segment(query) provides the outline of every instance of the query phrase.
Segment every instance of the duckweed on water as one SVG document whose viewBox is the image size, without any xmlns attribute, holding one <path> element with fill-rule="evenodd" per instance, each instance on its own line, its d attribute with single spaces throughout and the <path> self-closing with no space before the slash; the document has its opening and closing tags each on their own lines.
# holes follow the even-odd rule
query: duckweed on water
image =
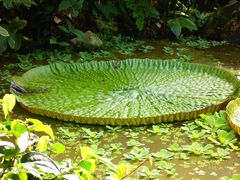
<svg viewBox="0 0 240 180">
<path fill-rule="evenodd" d="M 197 177 L 208 178 L 216 176 L 219 177 L 224 176 L 225 172 L 218 169 L 212 172 L 210 167 L 223 164 L 233 157 L 237 158 L 238 146 L 240 145 L 235 133 L 229 127 L 225 111 L 221 111 L 211 115 L 202 114 L 197 120 L 172 124 L 163 123 L 155 125 L 134 127 L 109 126 L 101 127 L 99 131 L 90 126 L 86 127 L 81 127 L 81 139 L 79 142 L 82 144 L 94 143 L 90 147 L 95 150 L 97 154 L 110 159 L 115 162 L 131 163 L 132 165 L 129 171 L 136 169 L 129 177 L 134 177 L 140 179 L 154 179 L 168 177 L 173 177 L 179 179 L 184 177 L 193 178 Z M 234 165 L 227 165 L 232 168 L 231 172 L 236 172 L 240 165 L 235 163 Z M 150 158 L 152 161 L 149 166 L 145 161 L 142 165 L 141 163 Z M 182 173 L 187 173 L 187 177 Z"/>
</svg>

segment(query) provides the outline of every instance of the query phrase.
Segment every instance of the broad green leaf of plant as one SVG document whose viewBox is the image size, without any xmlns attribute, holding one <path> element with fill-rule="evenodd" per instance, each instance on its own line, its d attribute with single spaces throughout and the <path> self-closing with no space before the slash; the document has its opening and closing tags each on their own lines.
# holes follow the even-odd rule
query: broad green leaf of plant
<svg viewBox="0 0 240 180">
<path fill-rule="evenodd" d="M 179 37 L 181 34 L 182 28 L 186 28 L 190 31 L 195 30 L 197 30 L 197 26 L 196 25 L 193 21 L 186 17 L 176 17 L 178 18 L 168 20 L 168 25 L 169 25 L 171 30 L 176 37 Z"/>
<path fill-rule="evenodd" d="M 18 172 L 19 180 L 28 180 L 28 176 L 25 170 L 20 170 L 22 171 Z"/>
<path fill-rule="evenodd" d="M 4 28 L 5 27 L 0 26 L 0 36 L 8 37 L 9 35 L 8 31 Z"/>
<path fill-rule="evenodd" d="M 8 37 L 2 36 L 0 36 L 0 53 L 1 53 L 7 49 Z"/>
<path fill-rule="evenodd" d="M 178 20 L 180 22 L 181 26 L 186 28 L 191 31 L 193 30 L 197 30 L 197 26 L 196 25 L 193 21 L 186 17 L 179 17 Z"/>
<path fill-rule="evenodd" d="M 96 159 L 90 158 L 88 158 L 84 160 L 79 163 L 78 166 L 80 166 L 82 168 L 90 175 L 95 171 L 96 167 Z"/>
<path fill-rule="evenodd" d="M 62 25 L 58 25 L 57 27 L 61 30 L 66 33 L 69 33 L 69 31 L 66 27 Z"/>
<path fill-rule="evenodd" d="M 51 147 L 52 150 L 57 154 L 63 153 L 65 150 L 65 146 L 63 144 L 59 143 L 54 143 Z"/>
<path fill-rule="evenodd" d="M 2 105 L 3 111 L 5 118 L 6 119 L 10 112 L 12 112 L 13 109 L 15 105 L 16 101 L 15 96 L 12 94 L 5 94 L 2 100 Z"/>
<path fill-rule="evenodd" d="M 69 8 L 79 10 L 82 8 L 84 1 L 85 0 L 77 0 L 79 1 L 71 0 L 62 0 L 59 5 L 58 8 L 59 11 L 61 11 L 69 9 Z"/>
<path fill-rule="evenodd" d="M 11 31 L 15 34 L 18 30 L 22 30 L 27 24 L 27 21 L 23 19 L 15 19 L 11 21 L 9 25 L 9 29 L 11 29 Z"/>
<path fill-rule="evenodd" d="M 179 37 L 181 33 L 182 28 L 180 23 L 174 19 L 172 19 L 168 21 L 168 25 L 169 25 L 171 30 L 176 37 Z"/>
<path fill-rule="evenodd" d="M 81 156 L 84 160 L 85 159 L 89 157 L 90 157 L 95 154 L 95 151 L 90 148 L 86 146 L 82 147 L 81 148 Z"/>
<path fill-rule="evenodd" d="M 49 140 L 49 136 L 41 136 L 39 140 L 38 139 L 37 148 L 39 152 L 46 152 L 48 148 Z"/>
<path fill-rule="evenodd" d="M 11 35 L 8 39 L 8 43 L 9 45 L 12 49 L 17 50 L 21 47 L 22 41 L 22 37 L 20 35 L 14 34 L 15 35 Z"/>
<path fill-rule="evenodd" d="M 25 133 L 28 129 L 27 128 L 25 124 L 24 125 L 23 121 L 16 119 L 12 121 L 11 120 L 11 125 L 10 125 L 13 135 L 17 138 L 21 136 L 21 134 Z"/>
<path fill-rule="evenodd" d="M 22 0 L 22 4 L 23 2 L 24 6 L 29 7 L 32 5 L 33 1 L 34 0 Z"/>
<path fill-rule="evenodd" d="M 53 131 L 50 126 L 46 125 L 45 125 L 40 121 L 36 119 L 31 118 L 27 118 L 26 121 L 26 123 L 30 123 L 30 124 L 32 123 L 33 124 L 31 128 L 30 129 L 30 130 L 38 132 L 43 132 L 50 136 L 50 137 L 53 141 L 55 139 L 54 136 Z"/>
</svg>

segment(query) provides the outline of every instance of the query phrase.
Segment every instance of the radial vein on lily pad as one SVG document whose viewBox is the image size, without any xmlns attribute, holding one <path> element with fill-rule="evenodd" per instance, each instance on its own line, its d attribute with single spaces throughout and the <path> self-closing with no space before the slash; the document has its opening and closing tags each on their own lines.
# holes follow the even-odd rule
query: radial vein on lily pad
<svg viewBox="0 0 240 180">
<path fill-rule="evenodd" d="M 133 125 L 146 124 L 152 124 L 162 122 L 170 122 L 180 120 L 188 120 L 196 117 L 201 113 L 213 112 L 222 108 L 235 96 L 239 88 L 239 83 L 236 77 L 228 71 L 218 68 L 205 65 L 195 64 L 188 64 L 172 61 L 168 61 L 149 59 L 128 59 L 123 61 L 108 61 L 84 63 L 58 63 L 35 68 L 27 72 L 20 77 L 13 77 L 12 90 L 16 95 L 18 102 L 25 108 L 31 112 L 68 121 L 72 121 L 89 124 Z"/>
</svg>

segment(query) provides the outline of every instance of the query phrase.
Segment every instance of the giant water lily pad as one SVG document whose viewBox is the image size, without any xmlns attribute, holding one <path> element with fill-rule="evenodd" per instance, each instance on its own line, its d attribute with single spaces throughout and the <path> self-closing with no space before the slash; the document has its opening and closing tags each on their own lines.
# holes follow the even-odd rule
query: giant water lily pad
<svg viewBox="0 0 240 180">
<path fill-rule="evenodd" d="M 80 123 L 95 124 L 129 125 L 152 124 L 162 122 L 170 122 L 180 120 L 187 120 L 195 118 L 201 113 L 213 112 L 222 108 L 228 103 L 237 92 L 239 87 L 239 83 L 235 76 L 229 72 L 225 70 L 204 65 L 179 63 L 174 61 L 167 61 L 144 59 L 130 59 L 123 61 L 116 61 L 66 64 L 62 63 L 54 64 L 35 68 L 27 72 L 20 77 L 14 77 L 12 89 L 21 105 L 28 110 L 33 113 L 69 121 L 75 121 Z"/>
<path fill-rule="evenodd" d="M 240 135 L 240 100 L 239 98 L 235 100 L 233 100 L 227 105 L 226 110 L 228 117 L 229 122 L 232 128 Z"/>
</svg>

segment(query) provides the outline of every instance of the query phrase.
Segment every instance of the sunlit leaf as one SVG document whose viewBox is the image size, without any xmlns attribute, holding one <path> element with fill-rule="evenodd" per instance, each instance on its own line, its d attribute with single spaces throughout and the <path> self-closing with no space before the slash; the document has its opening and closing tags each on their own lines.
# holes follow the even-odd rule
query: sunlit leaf
<svg viewBox="0 0 240 180">
<path fill-rule="evenodd" d="M 32 151 L 22 156 L 21 161 L 23 163 L 25 163 L 29 165 L 30 166 L 38 168 L 42 171 L 46 173 L 54 174 L 56 176 L 60 174 L 60 170 L 59 170 L 58 166 L 51 158 L 44 154 L 43 153 L 35 152 Z"/>
<path fill-rule="evenodd" d="M 39 140 L 38 139 L 37 148 L 39 152 L 45 152 L 47 150 L 49 142 L 49 137 L 47 136 L 41 136 Z"/>
<path fill-rule="evenodd" d="M 90 156 L 95 154 L 94 150 L 91 149 L 91 148 L 84 146 L 85 147 L 81 147 L 81 156 L 84 160 L 85 159 L 89 157 L 92 157 Z"/>
<path fill-rule="evenodd" d="M 36 119 L 31 118 L 27 118 L 26 121 L 28 123 L 32 123 L 34 126 L 30 129 L 37 132 L 43 132 L 50 136 L 52 140 L 56 139 L 54 137 L 53 131 L 50 126 L 46 125 L 45 125 L 40 121 Z"/>
<path fill-rule="evenodd" d="M 63 144 L 59 143 L 54 143 L 51 147 L 57 155 L 58 154 L 59 154 L 64 152 L 65 150 L 65 146 Z"/>
<path fill-rule="evenodd" d="M 37 178 L 42 179 L 40 173 L 33 164 L 26 163 L 22 163 L 23 168 L 25 168 L 29 174 L 30 174 Z"/>
<path fill-rule="evenodd" d="M 119 179 L 123 177 L 128 173 L 129 173 L 131 169 L 130 169 L 129 165 L 128 165 L 125 163 L 120 163 L 117 167 L 115 172 L 112 176 L 117 179 Z"/>
<path fill-rule="evenodd" d="M 84 168 L 87 172 L 92 173 L 95 171 L 96 167 L 96 160 L 94 159 L 89 159 L 82 161 L 77 165 L 80 166 L 82 168 Z"/>
<path fill-rule="evenodd" d="M 5 37 L 9 36 L 9 34 L 7 30 L 1 26 L 0 27 L 0 34 L 1 36 L 5 36 Z"/>
<path fill-rule="evenodd" d="M 20 180 L 28 180 L 28 178 L 27 173 L 23 170 L 18 173 L 19 179 Z"/>
<path fill-rule="evenodd" d="M 29 146 L 30 144 L 31 146 L 31 141 L 29 139 L 29 134 L 27 130 L 25 133 L 21 134 L 19 138 L 17 138 L 16 142 L 20 150 L 20 152 L 24 152 Z"/>
<path fill-rule="evenodd" d="M 15 96 L 12 94 L 5 94 L 2 101 L 3 101 L 2 104 L 2 106 L 5 118 L 7 118 L 7 117 L 14 107 L 16 102 Z"/>
<path fill-rule="evenodd" d="M 11 124 L 10 126 L 13 134 L 16 138 L 21 137 L 19 136 L 27 131 L 27 128 L 25 124 L 23 124 L 23 121 L 17 119 L 12 121 L 11 120 Z"/>
</svg>

